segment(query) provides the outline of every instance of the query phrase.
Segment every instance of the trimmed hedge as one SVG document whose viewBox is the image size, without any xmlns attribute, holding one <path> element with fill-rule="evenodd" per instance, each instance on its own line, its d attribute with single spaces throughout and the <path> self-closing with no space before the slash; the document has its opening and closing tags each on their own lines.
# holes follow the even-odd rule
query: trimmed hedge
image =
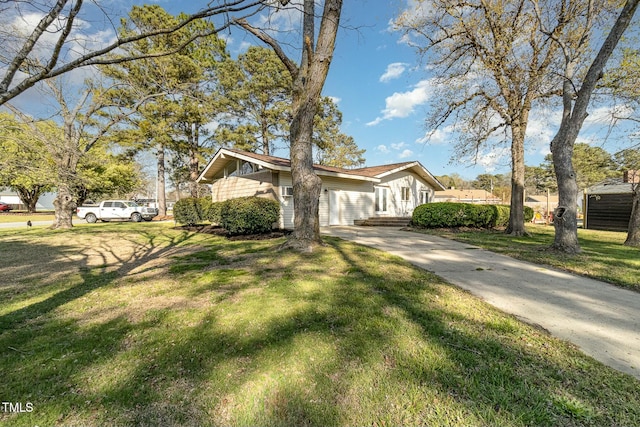
<svg viewBox="0 0 640 427">
<path fill-rule="evenodd" d="M 453 228 L 458 227 L 489 228 L 508 225 L 510 212 L 510 207 L 503 205 L 480 205 L 464 203 L 443 202 L 424 204 L 416 207 L 413 213 L 412 224 L 419 227 L 430 228 Z M 533 217 L 533 209 L 525 206 L 524 213 L 525 221 L 530 221 Z"/>
<path fill-rule="evenodd" d="M 204 197 L 202 198 L 183 198 L 176 202 L 173 209 L 175 221 L 181 224 L 190 225 L 200 224 L 206 222 L 222 226 L 231 234 L 247 234 L 262 233 L 270 231 L 274 223 L 278 221 L 280 213 L 280 204 L 275 200 L 257 197 L 247 197 L 232 199 L 221 202 L 212 202 L 210 198 Z"/>
<path fill-rule="evenodd" d="M 280 213 L 280 206 L 278 202 L 272 199 L 256 197 L 245 197 L 227 200 L 223 202 L 220 211 L 221 225 L 228 233 L 233 235 L 242 234 L 264 233 L 271 230 L 274 223 L 278 221 Z"/>
<path fill-rule="evenodd" d="M 224 202 L 210 202 L 206 215 L 206 219 L 212 223 L 212 224 L 219 225 L 222 223 L 221 213 Z"/>
<path fill-rule="evenodd" d="M 178 200 L 173 207 L 174 220 L 181 224 L 190 225 L 199 224 L 207 220 L 208 220 L 208 213 L 210 209 L 210 205 L 212 204 L 211 199 L 206 197 L 200 198 L 193 198 L 189 197 Z"/>
</svg>

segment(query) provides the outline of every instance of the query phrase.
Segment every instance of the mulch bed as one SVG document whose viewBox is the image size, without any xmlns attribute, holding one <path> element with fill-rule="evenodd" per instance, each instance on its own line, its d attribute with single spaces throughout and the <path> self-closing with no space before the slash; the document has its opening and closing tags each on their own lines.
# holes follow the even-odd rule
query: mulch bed
<svg viewBox="0 0 640 427">
<path fill-rule="evenodd" d="M 174 229 L 215 235 L 225 237 L 230 240 L 234 241 L 239 240 L 260 240 L 275 239 L 289 235 L 292 231 L 288 230 L 277 229 L 267 233 L 240 235 L 231 235 L 222 227 L 210 225 L 200 225 L 195 225 L 174 226 Z"/>
</svg>

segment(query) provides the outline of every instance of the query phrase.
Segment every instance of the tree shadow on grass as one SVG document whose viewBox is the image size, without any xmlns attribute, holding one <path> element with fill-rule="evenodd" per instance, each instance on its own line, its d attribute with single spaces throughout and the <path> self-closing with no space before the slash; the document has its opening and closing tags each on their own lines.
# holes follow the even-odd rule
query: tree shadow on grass
<svg viewBox="0 0 640 427">
<path fill-rule="evenodd" d="M 496 312 L 491 316 L 479 315 L 472 310 L 490 310 L 480 302 L 470 305 L 470 312 L 461 311 L 459 300 L 472 299 L 430 275 L 378 252 L 335 239 L 327 239 L 329 246 L 309 256 L 285 252 L 276 254 L 264 243 L 245 251 L 241 242 L 172 260 L 174 267 L 199 262 L 200 271 L 189 268 L 175 269 L 172 276 L 191 298 L 203 298 L 202 306 L 147 308 L 135 322 L 119 316 L 86 325 L 72 319 L 58 319 L 45 316 L 65 303 L 57 298 L 40 307 L 43 317 L 29 311 L 0 336 L 0 364 L 8 370 L 7 384 L 20 386 L 9 391 L 0 386 L 0 394 L 16 401 L 33 401 L 35 408 L 32 414 L 0 415 L 13 425 L 54 424 L 103 425 L 372 425 L 615 425 L 639 416 L 637 409 L 628 409 L 625 420 L 619 403 L 603 416 L 597 397 L 589 394 L 581 375 L 593 376 L 601 387 L 621 388 L 625 377 L 598 373 L 599 366 L 569 349 L 563 350 L 571 362 L 565 363 L 545 354 L 545 337 Z M 124 267 L 111 272 L 103 287 L 135 268 Z M 66 294 L 70 300 L 100 287 L 86 282 L 87 290 Z M 144 250 L 133 257 L 144 270 Z M 220 263 L 227 252 L 238 256 Z M 532 336 L 540 341 L 527 342 Z"/>
<path fill-rule="evenodd" d="M 421 337 L 439 349 L 444 358 L 425 358 L 394 352 L 391 357 L 396 371 L 401 373 L 400 381 L 411 379 L 417 389 L 426 384 L 435 384 L 440 393 L 454 401 L 473 424 L 486 425 L 623 425 L 633 419 L 638 420 L 640 410 L 627 413 L 631 400 L 614 409 L 593 390 L 615 378 L 615 384 L 603 395 L 615 401 L 619 390 L 633 391 L 637 383 L 628 376 L 603 366 L 580 353 L 571 346 L 563 344 L 541 332 L 520 323 L 515 319 L 475 300 L 473 309 L 487 312 L 480 319 L 472 312 L 464 312 L 453 304 L 443 304 L 443 296 L 434 293 L 429 282 L 436 286 L 445 284 L 434 276 L 425 281 L 426 271 L 419 280 L 384 280 L 387 275 L 380 275 L 377 291 L 389 306 L 395 308 L 419 329 Z M 331 238 L 332 244 L 355 269 L 372 271 L 365 257 L 354 257 L 352 252 L 343 250 L 344 244 Z M 560 355 L 550 349 L 549 342 L 560 347 Z M 428 418 L 434 408 L 424 408 L 424 416 Z M 423 424 L 426 418 L 417 417 L 412 423 Z"/>
</svg>

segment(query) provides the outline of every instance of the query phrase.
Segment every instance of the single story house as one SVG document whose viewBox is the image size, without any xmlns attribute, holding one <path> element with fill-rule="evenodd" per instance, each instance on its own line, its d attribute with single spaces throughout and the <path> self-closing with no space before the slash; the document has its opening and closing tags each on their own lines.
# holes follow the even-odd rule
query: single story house
<svg viewBox="0 0 640 427">
<path fill-rule="evenodd" d="M 353 225 L 355 220 L 366 219 L 374 217 L 410 217 L 416 205 L 434 201 L 434 192 L 444 190 L 443 186 L 426 168 L 416 161 L 355 169 L 348 169 L 318 165 L 314 165 L 315 172 L 321 178 L 322 186 L 319 202 L 319 218 L 321 226 L 340 225 Z M 212 198 L 214 202 L 240 197 L 251 196 L 268 197 L 278 201 L 281 207 L 280 228 L 294 228 L 294 219 L 292 181 L 290 159 L 264 155 L 233 149 L 222 148 L 215 155 L 201 173 L 197 181 L 203 184 L 211 184 Z"/>
<path fill-rule="evenodd" d="M 586 189 L 584 197 L 584 228 L 590 229 L 616 231 L 628 231 L 629 222 L 631 216 L 633 196 L 633 183 L 616 180 L 601 183 Z"/>
<path fill-rule="evenodd" d="M 11 205 L 13 210 L 26 210 L 26 206 L 20 199 L 17 193 L 13 191 L 8 188 L 0 188 L 0 201 Z M 36 204 L 36 211 L 47 210 L 53 210 L 54 208 L 53 202 L 56 196 L 56 193 L 50 192 L 41 195 Z"/>
</svg>

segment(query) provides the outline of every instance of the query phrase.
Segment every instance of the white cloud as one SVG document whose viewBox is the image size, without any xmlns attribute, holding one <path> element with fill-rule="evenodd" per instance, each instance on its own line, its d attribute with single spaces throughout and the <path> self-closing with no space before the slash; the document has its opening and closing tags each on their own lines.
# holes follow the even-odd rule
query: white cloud
<svg viewBox="0 0 640 427">
<path fill-rule="evenodd" d="M 390 151 L 388 147 L 386 145 L 382 144 L 376 147 L 376 150 L 383 153 L 389 153 Z"/>
<path fill-rule="evenodd" d="M 408 145 L 404 142 L 399 142 L 401 143 L 392 143 L 391 146 L 394 150 L 399 150 L 407 146 Z"/>
<path fill-rule="evenodd" d="M 384 74 L 380 77 L 379 82 L 387 82 L 394 79 L 399 78 L 405 71 L 408 64 L 404 63 L 396 62 L 397 63 L 392 63 L 388 65 L 386 70 Z"/>
<path fill-rule="evenodd" d="M 327 97 L 330 98 L 334 104 L 338 105 L 341 101 L 342 99 L 338 97 L 330 96 Z"/>
<path fill-rule="evenodd" d="M 269 13 L 260 15 L 258 20 L 260 28 L 275 32 L 274 34 L 281 33 L 292 32 L 299 29 L 302 15 L 303 8 L 301 2 L 296 0 L 292 0 L 286 7 L 272 7 L 268 9 Z"/>
<path fill-rule="evenodd" d="M 445 144 L 452 141 L 455 130 L 454 126 L 449 125 L 445 127 L 429 131 L 423 137 L 416 140 L 415 142 L 423 144 L 428 143 L 435 145 Z"/>
<path fill-rule="evenodd" d="M 382 115 L 374 120 L 366 124 L 368 126 L 374 126 L 385 120 L 389 120 L 395 118 L 405 118 L 412 114 L 417 106 L 425 104 L 429 99 L 431 92 L 432 80 L 422 80 L 414 86 L 412 90 L 405 92 L 397 92 L 385 99 L 386 108 L 382 111 Z"/>
<path fill-rule="evenodd" d="M 410 149 L 405 149 L 400 153 L 398 157 L 401 159 L 407 158 L 412 156 L 413 155 L 413 151 L 409 150 Z"/>
<path fill-rule="evenodd" d="M 365 124 L 367 126 L 375 126 L 384 120 L 382 117 L 378 117 L 372 121 Z"/>
</svg>

